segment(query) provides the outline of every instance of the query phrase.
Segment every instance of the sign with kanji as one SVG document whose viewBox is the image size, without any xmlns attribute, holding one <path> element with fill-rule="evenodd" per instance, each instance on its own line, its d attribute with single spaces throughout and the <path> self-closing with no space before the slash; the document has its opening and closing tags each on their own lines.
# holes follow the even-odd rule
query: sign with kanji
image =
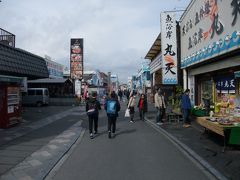
<svg viewBox="0 0 240 180">
<path fill-rule="evenodd" d="M 175 13 L 169 12 L 163 12 L 165 13 L 161 13 L 161 37 L 162 57 L 162 84 L 178 84 L 178 78 L 177 80 L 178 75 L 177 68 L 177 48 L 176 29 L 176 22 Z"/>
<path fill-rule="evenodd" d="M 70 50 L 70 70 L 71 78 L 73 79 L 77 79 L 81 80 L 83 77 L 83 39 L 71 39 Z"/>
</svg>

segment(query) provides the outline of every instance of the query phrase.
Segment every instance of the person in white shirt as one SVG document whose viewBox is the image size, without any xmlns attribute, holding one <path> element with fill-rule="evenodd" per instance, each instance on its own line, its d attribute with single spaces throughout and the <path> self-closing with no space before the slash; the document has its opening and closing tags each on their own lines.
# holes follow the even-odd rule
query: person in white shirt
<svg viewBox="0 0 240 180">
<path fill-rule="evenodd" d="M 136 104 L 135 96 L 133 92 L 131 92 L 129 101 L 128 106 L 128 107 L 130 114 L 130 122 L 133 123 L 134 123 L 134 115 L 135 111 L 134 108 Z"/>
<path fill-rule="evenodd" d="M 156 118 L 156 122 L 159 126 L 160 125 L 163 123 L 163 117 L 166 107 L 165 101 L 165 97 L 164 97 L 161 89 L 159 88 L 157 92 L 155 94 L 154 98 L 155 102 L 155 106 L 157 110 Z"/>
</svg>

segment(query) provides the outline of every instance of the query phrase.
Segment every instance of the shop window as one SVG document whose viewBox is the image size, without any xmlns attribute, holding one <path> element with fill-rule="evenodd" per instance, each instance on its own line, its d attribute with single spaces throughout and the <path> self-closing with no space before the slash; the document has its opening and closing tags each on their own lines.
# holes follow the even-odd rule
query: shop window
<svg viewBox="0 0 240 180">
<path fill-rule="evenodd" d="M 224 78 L 220 78 L 216 79 L 216 98 L 215 109 L 215 113 L 217 113 L 223 116 L 227 114 L 232 114 L 234 111 L 235 106 L 236 90 L 236 85 L 234 77 L 222 77 Z"/>
<path fill-rule="evenodd" d="M 206 114 L 209 114 L 210 110 L 211 103 L 212 105 L 213 103 L 213 85 L 212 80 L 205 80 L 207 81 L 202 81 L 201 86 L 201 103 L 202 105 L 205 109 L 206 110 Z"/>
</svg>

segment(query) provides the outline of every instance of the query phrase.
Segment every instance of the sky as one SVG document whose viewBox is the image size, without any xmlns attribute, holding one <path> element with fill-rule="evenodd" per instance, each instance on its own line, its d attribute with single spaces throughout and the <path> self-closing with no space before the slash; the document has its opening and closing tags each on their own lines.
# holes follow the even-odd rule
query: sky
<svg viewBox="0 0 240 180">
<path fill-rule="evenodd" d="M 160 32 L 160 12 L 167 11 L 181 10 L 186 9 L 191 0 L 173 0 L 169 1 L 163 0 L 37 0 L 1 0 L 0 5 L 0 28 L 4 29 L 16 35 L 16 47 L 20 48 L 43 57 L 47 55 L 57 62 L 69 67 L 70 61 L 70 38 L 84 38 L 84 70 L 94 70 L 98 69 L 103 72 L 108 73 L 117 74 L 121 82 L 126 82 L 128 77 L 138 73 L 142 62 L 146 61 L 144 58 L 159 34 Z"/>
</svg>

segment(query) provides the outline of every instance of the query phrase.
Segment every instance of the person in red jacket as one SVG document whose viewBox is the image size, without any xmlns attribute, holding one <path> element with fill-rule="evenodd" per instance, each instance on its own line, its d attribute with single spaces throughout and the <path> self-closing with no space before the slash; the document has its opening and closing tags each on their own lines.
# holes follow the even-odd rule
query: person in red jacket
<svg viewBox="0 0 240 180">
<path fill-rule="evenodd" d="M 137 106 L 139 110 L 140 119 L 143 120 L 144 120 L 145 111 L 146 113 L 147 111 L 147 99 L 145 95 L 146 94 L 141 94 L 141 96 L 138 103 L 138 106 Z"/>
</svg>

